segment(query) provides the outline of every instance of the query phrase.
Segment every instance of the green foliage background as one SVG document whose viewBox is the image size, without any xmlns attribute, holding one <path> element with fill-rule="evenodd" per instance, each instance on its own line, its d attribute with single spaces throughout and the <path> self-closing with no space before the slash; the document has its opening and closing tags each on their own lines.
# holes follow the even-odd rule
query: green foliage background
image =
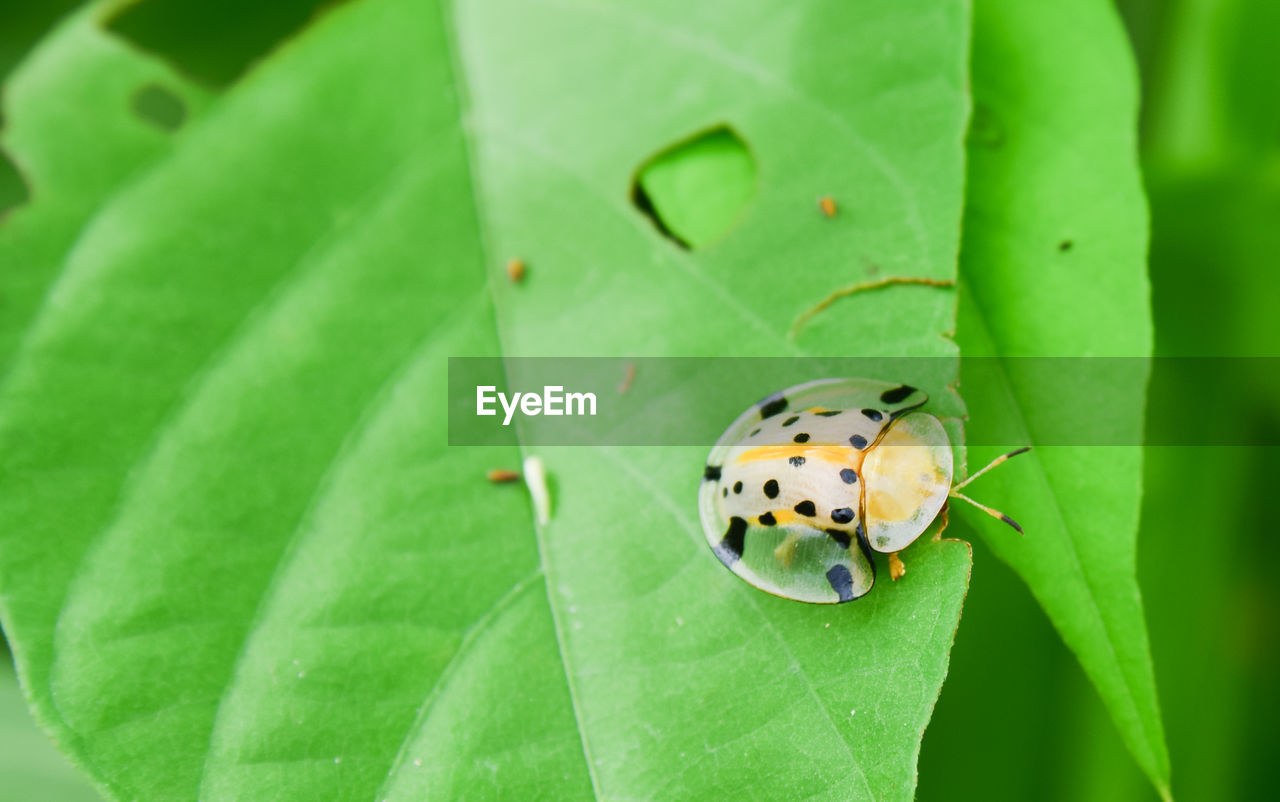
<svg viewBox="0 0 1280 802">
<path fill-rule="evenodd" d="M 1142 699 L 1144 643 L 1136 605 L 1095 630 L 1074 628 L 1071 598 L 1055 612 L 1054 601 L 1041 598 L 1054 623 L 1042 611 L 1023 579 L 1041 596 L 1046 585 L 1036 585 L 1036 571 L 1054 571 L 1034 564 L 1035 553 L 1020 554 L 994 534 L 989 541 L 962 527 L 960 535 L 974 544 L 973 574 L 945 685 L 922 746 L 917 795 L 920 799 L 1138 800 L 1154 798 L 1171 762 L 1174 794 L 1181 799 L 1261 799 L 1269 785 L 1267 758 L 1277 745 L 1272 725 L 1280 713 L 1280 697 L 1270 681 L 1280 667 L 1276 648 L 1279 599 L 1265 572 L 1278 558 L 1264 504 L 1277 454 L 1268 448 L 1145 448 L 1143 502 L 1137 564 L 1169 752 L 1166 763 L 1153 693 L 1149 703 Z M 1280 210 L 1280 115 L 1274 101 L 1280 58 L 1280 14 L 1265 0 L 1186 0 L 1169 4 L 1132 0 L 1121 4 L 1143 79 L 1142 164 L 1152 213 L 1151 278 L 1156 353 L 1166 356 L 1275 356 L 1280 350 L 1280 322 L 1272 284 L 1280 238 L 1274 223 Z M 1020 299 L 1034 313 L 1034 288 L 1002 298 L 1026 271 L 1025 258 L 1000 266 L 1000 248 L 984 248 L 980 231 L 1012 205 L 1004 202 L 1041 181 L 1059 193 L 1063 210 L 1086 208 L 1089 193 L 1102 191 L 1090 183 L 1090 165 L 1104 186 L 1129 169 L 1126 154 L 1104 141 L 1084 165 L 1058 164 L 1032 149 L 1022 155 L 1026 162 L 1009 161 L 999 149 L 986 156 L 993 116 L 1006 138 L 1018 119 L 1031 120 L 1028 131 L 1051 130 L 1053 126 L 1070 126 L 1079 114 L 1079 130 L 1093 130 L 1088 114 L 1124 113 L 1128 100 L 1123 77 L 1113 93 L 1108 72 L 1117 66 L 1091 49 L 1114 34 L 1104 4 L 1081 3 L 1082 17 L 1057 20 L 1010 0 L 975 0 L 973 87 L 978 101 L 969 144 L 969 187 L 960 271 L 959 345 L 966 355 L 992 348 L 1004 353 L 1053 349 L 1052 341 L 1009 342 L 1009 333 L 1025 332 L 1035 318 L 994 320 L 965 305 L 975 298 L 990 304 L 1013 306 Z M 124 66 L 102 74 L 100 87 L 82 86 L 86 103 L 94 92 L 112 91 L 110 82 L 161 80 L 186 103 L 188 117 L 196 117 L 223 92 L 232 91 L 247 67 L 305 28 L 316 7 L 311 1 L 264 4 L 149 0 L 123 7 L 110 26 L 145 51 L 158 53 L 179 68 L 173 76 L 147 67 Z M 79 234 L 80 223 L 134 166 L 165 153 L 170 144 L 164 135 L 148 134 L 95 137 L 64 128 L 36 145 L 48 155 L 35 189 L 59 199 L 58 210 L 8 233 L 0 246 L 0 269 L 11 271 L 40 262 L 30 242 L 70 241 Z M 1220 421 L 1224 437 L 1240 441 L 1254 435 L 1274 441 L 1280 429 L 1280 381 L 1268 373 L 1241 377 L 1239 385 L 1208 394 L 1189 363 L 1170 363 L 1180 368 L 1157 371 L 1151 386 L 1147 426 L 1162 433 L 1179 426 L 1188 409 L 1185 398 L 1199 398 L 1197 409 Z M 22 711 L 12 673 L 0 679 L 0 800 L 93 798 L 93 793 L 62 761 Z M 480 642 L 475 650 L 493 649 L 488 666 L 516 659 L 517 646 L 531 665 L 559 659 L 543 631 L 551 622 L 524 607 L 530 580 L 520 580 L 509 598 L 495 600 L 510 630 L 507 650 Z M 920 715 L 927 719 L 933 688 L 946 670 L 947 631 L 918 640 L 935 664 L 922 670 L 919 689 L 903 690 L 890 681 L 880 685 L 868 678 L 865 691 L 881 714 L 915 722 Z M 0 68 L 11 70 L 74 3 L 30 4 L 0 3 Z M 1076 528 L 1064 523 L 1059 541 L 1086 555 L 1081 593 L 1093 582 L 1124 585 L 1125 540 L 1081 540 Z M 955 592 L 963 592 L 964 560 L 956 549 L 938 548 L 934 554 L 923 544 L 912 565 L 921 579 L 937 575 L 938 597 L 917 597 L 917 604 L 936 603 L 949 614 L 959 613 Z M 510 298 L 498 298 L 498 324 L 510 352 L 538 353 L 558 332 Z M 0 308 L 0 359 L 6 363 L 34 312 L 44 286 L 38 281 L 9 282 L 7 304 Z M 489 214 L 518 222 L 505 228 L 499 248 L 528 248 L 557 223 L 553 215 L 541 222 L 512 198 L 489 198 Z M 1097 85 L 1098 91 L 1072 96 L 1067 86 L 1059 96 L 1035 87 L 1024 95 L 1020 76 L 1035 76 L 1037 64 L 1027 53 L 1035 53 L 1045 71 L 1063 68 L 1085 76 L 1079 86 Z M 909 645 L 912 636 L 896 622 L 896 605 L 864 605 L 862 615 L 875 614 L 859 631 L 869 649 L 895 631 Z M 528 714 L 548 720 L 548 733 L 527 736 L 538 743 L 542 761 L 555 760 L 559 750 L 576 751 L 577 744 L 555 744 L 550 733 L 564 706 L 555 704 L 555 682 L 546 687 L 547 711 Z M 804 642 L 786 643 L 786 627 L 806 620 L 792 609 L 765 599 L 762 620 L 783 623 L 783 647 L 806 661 Z M 577 455 L 551 455 L 548 460 L 565 475 L 599 475 L 602 469 Z M 22 203 L 25 189 L 16 172 L 0 172 L 0 201 L 7 206 Z M 272 690 L 266 688 L 248 689 L 237 703 L 249 711 L 242 719 L 253 722 L 254 712 L 271 706 Z M 844 787 L 851 780 L 838 768 L 813 780 L 836 798 L 859 794 Z M 461 325 L 454 348 L 489 342 L 492 324 L 483 319 L 473 330 Z M 1006 475 L 989 485 L 991 494 L 1002 499 L 1026 490 L 1027 476 Z M 769 699 L 761 698 L 755 713 L 765 726 L 805 728 L 802 720 L 779 722 Z M 1111 650 L 1131 655 L 1139 664 L 1136 675 L 1126 658 L 1113 671 L 1091 656 Z M 1110 252 L 1119 271 L 1136 256 L 1140 236 Z M 97 752 L 118 762 L 144 759 L 128 751 L 136 746 L 125 742 Z M 1141 350 L 1147 333 L 1137 327 L 1130 343 L 1110 341 L 1118 353 Z M 642 461 L 627 468 L 637 479 L 660 474 L 667 462 L 644 465 Z M 81 164 L 67 191 L 58 191 L 59 165 Z M 885 755 L 863 755 L 853 746 L 848 758 L 864 769 L 883 761 Z M 537 117 L 535 108 L 519 119 L 479 119 L 479 126 L 511 126 Z M 625 648 L 625 644 L 603 640 L 588 645 L 586 657 Z M 788 685 L 764 684 L 763 688 L 786 697 L 805 689 L 807 681 Z M 481 152 L 476 157 L 491 171 L 521 169 Z M 311 799 L 338 792 L 328 781 L 304 771 L 317 784 Z M 812 350 L 829 321 L 819 320 L 800 347 Z M 110 695 L 112 686 L 107 676 L 82 686 L 94 694 Z M 1038 234 L 1033 216 L 1010 222 L 1011 230 Z M 395 333 L 378 332 L 382 343 L 410 342 L 415 332 L 406 327 L 400 340 Z M 573 249 L 540 254 L 542 263 L 575 259 Z M 1076 632 L 1072 644 L 1081 662 L 1064 645 L 1053 624 Z M 472 734 L 491 741 L 514 731 L 498 722 L 494 731 Z M 537 557 L 531 553 L 510 555 L 512 571 Z M 424 288 L 403 300 L 429 304 L 433 293 Z M 763 335 L 740 346 L 768 350 L 772 342 Z M 944 191 L 936 200 L 936 214 L 945 219 L 949 202 Z M 946 330 L 945 304 L 937 310 L 922 306 Z M 1036 475 L 1053 476 L 1053 457 L 1039 463 Z M 575 288 L 533 285 L 563 298 Z M 1081 343 L 1088 324 L 1078 332 L 1064 332 L 1068 344 Z M 436 735 L 466 752 L 465 737 Z M 892 768 L 882 778 L 872 777 L 871 782 L 900 783 Z M 559 189 L 561 199 L 581 190 L 570 181 Z M 1124 48 L 1104 41 L 1097 52 L 1116 54 Z M 486 89 L 484 76 L 477 80 L 481 92 L 500 92 L 501 80 Z M 627 348 L 628 339 L 621 337 L 598 347 Z M 518 61 L 519 38 L 505 43 L 514 60 Z M 115 58 L 86 45 L 85 57 Z M 1137 468 L 1119 472 L 1123 498 L 1125 476 L 1137 477 Z M 910 745 L 905 750 L 902 777 L 909 777 Z M 680 772 L 679 757 L 668 755 L 671 774 Z M 364 716 L 330 726 L 363 726 Z M 996 180 L 1002 170 L 1015 177 L 1004 187 Z M 1136 231 L 1143 223 L 1136 217 L 1120 227 Z M 439 236 L 466 230 L 469 218 L 462 214 L 458 228 Z M 335 587 L 347 565 L 333 565 Z M 568 102 L 561 110 L 572 125 L 573 104 Z M 893 707 L 897 700 L 880 701 L 903 692 L 902 709 Z M 600 496 L 612 491 L 606 482 L 591 492 Z M 374 235 L 393 238 L 394 214 L 387 230 Z M 983 399 L 967 399 L 971 410 L 983 408 Z M 897 234 L 891 225 L 882 232 L 890 243 Z M 945 253 L 945 236 L 930 246 Z M 62 86 L 69 103 L 77 102 L 71 89 Z M 563 560 L 573 552 L 552 553 L 551 560 Z M 892 309 L 904 296 L 895 295 L 885 306 Z M 59 263 L 51 260 L 40 269 L 55 271 Z M 1127 702 L 1133 706 L 1132 718 L 1120 710 Z M 811 267 L 819 275 L 824 263 L 818 258 Z M 833 745 L 850 739 L 841 729 Z M 1132 288 L 1136 298 L 1144 291 L 1140 281 Z M 675 348 L 687 348 L 677 336 L 671 336 Z M 1125 529 L 1123 514 L 1115 522 L 1118 532 Z M 481 704 L 483 691 L 476 690 L 472 703 Z M 890 633 L 867 627 L 879 621 Z M 652 708 L 657 716 L 667 708 L 658 702 Z M 1026 203 L 1030 209 L 1037 199 L 1032 190 Z M 1005 279 L 993 279 L 1003 268 L 1010 272 Z M 99 779 L 114 771 L 97 767 Z M 1114 286 L 1098 299 L 1115 297 Z M 371 490 L 350 490 L 363 499 Z M 396 169 L 417 170 L 411 161 Z M 1106 572 L 1113 566 L 1120 568 L 1116 578 Z M 959 164 L 940 156 L 939 165 Z M 766 237 L 754 250 L 770 247 Z M 684 333 L 698 343 L 697 330 Z M 549 543 L 565 542 L 553 532 Z M 322 375 L 309 378 L 322 388 Z M 1054 588 L 1066 581 L 1054 574 Z M 235 791 L 212 786 L 211 793 Z M 1117 727 L 1113 716 L 1130 723 Z M 502 43 L 500 26 L 493 43 Z M 533 175 L 539 184 L 553 180 Z M 1109 118 L 1097 127 L 1108 131 Z M 875 748 L 894 742 L 876 740 Z M 592 548 L 586 540 L 574 547 Z M 662 494 L 657 484 L 648 492 Z M 589 795 L 590 787 L 575 789 Z"/>
</svg>

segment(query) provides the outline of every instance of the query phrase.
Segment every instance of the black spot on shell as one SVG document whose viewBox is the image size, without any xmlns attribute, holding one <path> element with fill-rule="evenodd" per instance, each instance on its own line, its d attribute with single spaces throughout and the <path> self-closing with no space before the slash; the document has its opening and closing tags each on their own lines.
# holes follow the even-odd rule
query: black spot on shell
<svg viewBox="0 0 1280 802">
<path fill-rule="evenodd" d="M 718 466 L 706 465 L 704 472 L 704 479 L 713 481 L 721 479 L 721 468 Z"/>
<path fill-rule="evenodd" d="M 754 437 L 756 436 L 760 433 L 761 429 L 757 428 L 751 432 L 749 436 L 750 437 Z"/>
<path fill-rule="evenodd" d="M 843 410 L 825 410 L 814 414 L 824 417 L 831 417 L 842 414 Z"/>
<path fill-rule="evenodd" d="M 774 526 L 777 522 L 775 517 L 771 512 L 767 512 L 760 515 L 758 518 L 759 524 L 766 526 Z"/>
<path fill-rule="evenodd" d="M 826 573 L 826 577 L 833 590 L 837 593 L 840 602 L 852 601 L 855 597 L 853 591 L 853 582 L 852 577 L 847 567 L 840 563 L 831 567 Z"/>
<path fill-rule="evenodd" d="M 788 418 L 781 424 L 783 427 L 787 427 L 793 424 L 799 420 L 799 415 L 795 415 Z"/>
<path fill-rule="evenodd" d="M 807 443 L 811 436 L 807 433 L 799 433 L 793 437 L 793 442 L 799 444 Z"/>
<path fill-rule="evenodd" d="M 741 494 L 743 487 L 743 481 L 737 481 L 733 486 L 733 492 L 736 494 Z"/>
<path fill-rule="evenodd" d="M 747 523 L 745 519 L 735 516 L 730 518 L 729 525 L 721 541 L 715 549 L 717 555 L 725 565 L 729 566 L 741 558 L 744 547 L 744 539 L 747 528 Z"/>
<path fill-rule="evenodd" d="M 850 534 L 838 529 L 829 528 L 824 531 L 843 548 L 849 548 L 851 541 Z"/>
<path fill-rule="evenodd" d="M 893 389 L 888 390 L 881 394 L 880 399 L 883 403 L 894 404 L 901 402 L 915 392 L 916 388 L 905 384 Z"/>
<path fill-rule="evenodd" d="M 857 472 L 853 469 L 849 468 L 845 468 L 840 471 L 840 476 L 843 482 L 847 484 L 855 484 L 857 481 Z"/>
<path fill-rule="evenodd" d="M 762 418 L 768 418 L 778 414 L 785 410 L 788 405 L 788 401 L 781 393 L 777 393 L 768 397 L 761 401 L 759 405 Z"/>
<path fill-rule="evenodd" d="M 794 511 L 801 515 L 812 517 L 816 515 L 816 508 L 814 502 L 808 500 L 804 500 L 794 506 Z"/>
<path fill-rule="evenodd" d="M 778 482 L 774 479 L 770 479 L 763 484 L 763 491 L 767 498 L 774 499 L 779 495 L 780 490 Z"/>
<path fill-rule="evenodd" d="M 867 447 L 868 441 L 862 435 L 854 434 L 848 440 L 855 449 L 862 450 Z"/>
<path fill-rule="evenodd" d="M 729 488 L 725 487 L 722 490 L 722 496 L 727 498 L 728 493 L 728 489 Z"/>
<path fill-rule="evenodd" d="M 791 456 L 788 461 L 791 465 L 795 467 L 800 467 L 805 464 L 806 458 L 802 456 Z"/>
<path fill-rule="evenodd" d="M 870 420 L 874 422 L 879 422 L 884 418 L 881 412 L 875 409 L 868 408 L 861 410 L 861 413 Z"/>
<path fill-rule="evenodd" d="M 831 519 L 836 523 L 845 524 L 853 521 L 855 514 L 851 508 L 843 507 L 831 511 Z"/>
</svg>

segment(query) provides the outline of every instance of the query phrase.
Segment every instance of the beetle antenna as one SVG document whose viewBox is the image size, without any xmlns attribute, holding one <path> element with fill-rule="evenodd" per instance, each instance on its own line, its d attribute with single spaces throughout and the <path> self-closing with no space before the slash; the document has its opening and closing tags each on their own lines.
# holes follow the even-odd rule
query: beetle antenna
<svg viewBox="0 0 1280 802">
<path fill-rule="evenodd" d="M 977 502 L 954 489 L 948 495 L 962 500 L 970 504 L 989 515 L 1009 525 L 1021 535 L 1023 531 L 1022 527 L 1014 520 L 1000 511 Z"/>
<path fill-rule="evenodd" d="M 1020 448 L 1000 456 L 991 461 L 990 463 L 958 484 L 954 485 L 953 490 L 958 490 L 963 488 L 988 471 L 996 467 L 1011 458 L 1031 450 L 1031 446 Z"/>
</svg>

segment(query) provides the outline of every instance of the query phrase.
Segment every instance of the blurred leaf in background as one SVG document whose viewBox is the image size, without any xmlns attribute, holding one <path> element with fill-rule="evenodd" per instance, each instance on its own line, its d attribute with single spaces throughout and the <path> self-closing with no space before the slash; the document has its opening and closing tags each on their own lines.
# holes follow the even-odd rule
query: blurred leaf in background
<svg viewBox="0 0 1280 802">
<path fill-rule="evenodd" d="M 124 46 L 133 45 L 167 62 L 189 79 L 209 90 L 221 90 L 284 40 L 306 26 L 315 15 L 346 0 L 275 0 L 267 3 L 242 0 L 127 0 L 98 5 L 95 14 L 109 30 L 122 37 Z M 85 5 L 82 0 L 0 0 L 0 83 L 6 83 L 12 71 L 51 27 L 78 6 Z M 0 154 L 0 214 L 26 201 L 28 189 L 20 171 L 7 154 Z M 8 102 L 0 112 L 0 126 L 4 123 Z M 101 76 L 100 80 L 110 81 L 112 76 Z"/>
<path fill-rule="evenodd" d="M 1151 264 L 1158 355 L 1240 360 L 1230 384 L 1207 386 L 1194 358 L 1161 362 L 1151 387 L 1150 429 L 1162 437 L 1186 425 L 1190 413 L 1220 429 L 1222 442 L 1275 443 L 1280 432 L 1280 375 L 1273 360 L 1245 360 L 1249 356 L 1280 357 L 1280 224 L 1280 5 L 1268 0 L 1182 0 L 1166 4 L 1128 0 L 1121 5 L 1137 42 L 1147 99 L 1143 123 L 1144 166 L 1153 215 Z M 1264 799 L 1273 795 L 1280 699 L 1280 588 L 1269 571 L 1280 559 L 1270 506 L 1280 449 L 1269 447 L 1150 448 L 1140 571 L 1151 617 L 1157 672 L 1164 692 L 1177 787 L 1185 799 Z"/>
<path fill-rule="evenodd" d="M 142 92 L 159 93 L 180 110 L 182 123 L 197 119 L 208 102 L 208 94 L 151 57 L 138 52 L 99 28 L 102 6 L 88 6 L 58 24 L 5 83 L 3 99 L 8 119 L 2 133 L 5 156 L 15 160 L 38 189 L 34 198 L 7 214 L 0 229 L 0 261 L 5 267 L 0 282 L 0 377 L 6 372 L 14 352 L 42 305 L 71 248 L 102 202 L 170 149 L 174 132 L 139 113 L 134 102 Z"/>
<path fill-rule="evenodd" d="M 108 29 L 167 61 L 188 76 L 210 88 L 224 89 L 284 41 L 301 31 L 321 13 L 341 5 L 348 0 L 203 0 L 143 0 L 124 4 L 108 18 Z"/>
<path fill-rule="evenodd" d="M 0 86 L 4 85 L 13 69 L 53 24 L 78 3 L 78 0 L 45 0 L 33 3 L 28 0 L 0 0 Z M 0 222 L 7 212 L 28 199 L 28 188 L 17 167 L 7 153 L 0 151 Z M 5 124 L 5 108 L 0 104 L 0 128 Z"/>
</svg>

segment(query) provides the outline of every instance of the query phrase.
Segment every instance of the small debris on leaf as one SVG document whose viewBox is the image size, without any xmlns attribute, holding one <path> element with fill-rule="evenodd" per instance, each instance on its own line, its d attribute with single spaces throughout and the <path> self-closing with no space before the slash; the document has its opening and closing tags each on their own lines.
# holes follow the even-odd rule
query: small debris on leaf
<svg viewBox="0 0 1280 802">
<path fill-rule="evenodd" d="M 514 283 L 520 283 L 524 277 L 526 270 L 525 264 L 521 259 L 515 258 L 509 261 L 506 266 L 506 270 L 510 280 Z"/>
<path fill-rule="evenodd" d="M 490 482 L 499 483 L 504 483 L 517 481 L 521 478 L 521 474 L 516 471 L 508 469 L 492 469 L 487 474 L 487 478 Z"/>
</svg>

